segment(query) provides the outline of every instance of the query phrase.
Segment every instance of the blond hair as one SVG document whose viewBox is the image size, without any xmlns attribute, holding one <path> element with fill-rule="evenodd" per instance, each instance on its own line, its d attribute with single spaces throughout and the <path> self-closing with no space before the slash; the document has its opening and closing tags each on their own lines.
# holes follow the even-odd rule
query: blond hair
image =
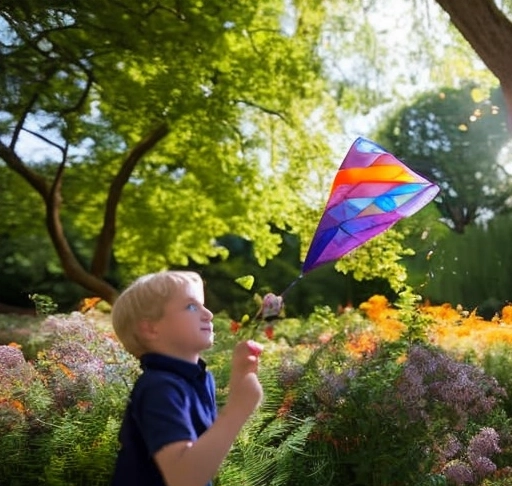
<svg viewBox="0 0 512 486">
<path fill-rule="evenodd" d="M 137 337 L 137 325 L 144 320 L 156 321 L 163 316 L 165 306 L 173 296 L 178 288 L 190 284 L 203 286 L 203 282 L 199 274 L 189 271 L 163 271 L 146 275 L 138 278 L 121 293 L 113 305 L 111 318 L 115 333 L 127 351 L 138 358 L 147 350 Z"/>
</svg>

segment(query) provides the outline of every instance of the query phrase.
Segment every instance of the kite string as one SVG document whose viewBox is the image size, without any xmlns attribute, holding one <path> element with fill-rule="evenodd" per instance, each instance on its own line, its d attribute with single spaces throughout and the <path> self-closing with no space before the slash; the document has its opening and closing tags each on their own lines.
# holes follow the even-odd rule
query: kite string
<svg viewBox="0 0 512 486">
<path fill-rule="evenodd" d="M 288 286 L 280 295 L 284 300 L 284 298 L 285 294 L 294 286 L 298 283 L 299 280 L 303 278 L 303 273 L 301 273 L 298 277 L 291 282 Z"/>
</svg>

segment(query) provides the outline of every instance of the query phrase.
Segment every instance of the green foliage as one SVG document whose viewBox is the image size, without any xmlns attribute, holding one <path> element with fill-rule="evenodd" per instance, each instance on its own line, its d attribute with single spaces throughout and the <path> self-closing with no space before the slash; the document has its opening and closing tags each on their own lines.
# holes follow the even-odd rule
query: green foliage
<svg viewBox="0 0 512 486">
<path fill-rule="evenodd" d="M 37 314 L 45 316 L 53 314 L 57 311 L 57 306 L 50 296 L 46 295 L 36 294 L 32 294 L 28 296 L 35 304 Z"/>
<path fill-rule="evenodd" d="M 143 273 L 164 268 L 203 265 L 226 258 L 229 250 L 222 239 L 230 233 L 251 242 L 254 261 L 263 266 L 283 247 L 283 237 L 297 235 L 304 250 L 314 230 L 335 170 L 331 135 L 339 136 L 340 126 L 325 55 L 340 46 L 360 57 L 362 45 L 381 70 L 386 64 L 383 56 L 376 56 L 376 33 L 354 5 L 343 7 L 343 18 L 326 11 L 331 5 L 311 0 L 290 4 L 276 0 L 230 4 L 220 2 L 149 5 L 133 1 L 110 5 L 98 0 L 82 5 L 78 11 L 69 0 L 49 7 L 30 0 L 20 5 L 10 0 L 0 14 L 2 24 L 9 38 L 0 75 L 0 91 L 6 119 L 1 123 L 2 157 L 8 164 L 0 166 L 0 204 L 7 209 L 1 227 L 17 265 L 8 268 L 18 274 L 31 273 L 20 291 L 50 294 L 60 304 L 65 287 L 52 271 L 66 261 L 65 268 L 90 270 L 92 260 L 107 262 L 92 271 L 116 287 Z M 58 256 L 49 250 L 53 240 L 49 238 L 38 249 L 32 244 L 25 255 L 16 250 L 23 233 L 40 236 L 44 232 L 45 200 L 52 186 L 56 189 L 55 205 L 62 224 L 71 252 L 62 251 L 65 242 L 56 245 Z M 371 253 L 382 261 L 375 277 L 389 280 L 394 290 L 403 282 L 403 272 L 395 261 L 406 253 L 386 239 L 381 242 L 388 249 Z M 343 92 L 343 107 L 362 107 L 352 96 L 363 98 L 369 84 L 352 79 L 334 82 Z M 366 258 L 354 259 L 347 271 L 358 280 L 368 271 Z M 51 292 L 36 285 L 39 266 L 36 259 L 57 290 Z M 74 289 L 64 304 L 66 311 L 83 296 Z M 351 17 L 361 34 L 354 36 L 346 29 Z M 326 32 L 344 41 L 327 47 Z M 145 144 L 159 129 L 163 135 L 152 147 Z M 13 162 L 13 147 L 26 147 Z M 105 289 L 100 286 L 89 290 L 99 296 Z M 27 119 L 34 121 L 28 130 L 22 126 Z M 77 278 L 75 272 L 66 271 L 66 278 Z M 374 105 L 375 98 L 371 93 L 365 100 Z M 106 219 L 114 221 L 113 227 L 103 225 Z M 65 176 L 53 186 L 61 170 Z M 92 279 L 79 278 L 82 285 Z"/>
<path fill-rule="evenodd" d="M 280 254 L 267 263 L 264 267 L 260 267 L 255 260 L 250 242 L 235 237 L 223 238 L 223 244 L 229 247 L 230 257 L 225 261 L 217 262 L 204 266 L 193 266 L 203 277 L 207 283 L 205 290 L 209 308 L 215 313 L 226 313 L 233 319 L 240 322 L 245 313 L 252 317 L 258 311 L 260 303 L 254 301 L 254 294 L 264 295 L 270 292 L 279 295 L 286 291 L 285 302 L 285 317 L 307 318 L 318 307 L 328 306 L 335 311 L 346 306 L 357 306 L 375 294 L 386 295 L 390 301 L 396 297 L 396 293 L 391 289 L 388 278 L 368 275 L 362 280 L 356 280 L 352 271 L 345 274 L 335 270 L 335 262 L 324 265 L 309 273 L 306 278 L 296 280 L 300 273 L 300 243 L 295 235 L 282 233 L 283 245 Z M 236 279 L 249 272 L 255 279 L 251 292 L 246 290 L 236 283 Z M 364 259 L 359 260 L 356 255 L 356 249 L 351 267 L 355 270 L 359 268 L 368 270 L 367 263 Z M 394 252 L 375 252 L 375 258 L 386 258 Z M 384 261 L 374 261 L 375 265 L 386 266 Z M 382 243 L 388 243 L 385 238 Z"/>
<path fill-rule="evenodd" d="M 305 455 L 306 444 L 314 425 L 314 420 L 282 420 L 274 418 L 273 411 L 267 412 L 263 409 L 246 427 L 235 443 L 233 450 L 223 466 L 215 484 L 248 484 L 256 486 L 284 486 L 292 484 L 298 456 Z"/>
<path fill-rule="evenodd" d="M 406 248 L 401 244 L 406 235 L 395 230 L 391 229 L 373 239 L 367 242 L 361 247 L 338 261 L 336 264 L 336 269 L 345 273 L 352 272 L 355 279 L 360 280 L 372 278 L 381 278 L 387 280 L 394 291 L 399 292 L 406 286 L 407 274 L 405 266 L 399 262 L 404 256 L 414 254 L 412 249 Z"/>
<path fill-rule="evenodd" d="M 234 281 L 242 287 L 247 290 L 251 290 L 254 283 L 254 276 L 250 275 L 246 275 L 238 278 Z"/>
<path fill-rule="evenodd" d="M 33 215 L 31 223 L 25 222 L 21 216 L 22 206 L 16 214 L 20 214 L 20 218 L 16 226 L 3 227 L 3 221 L 0 221 L 0 231 L 6 231 L 0 235 L 0 302 L 22 308 L 33 309 L 34 305 L 29 296 L 33 294 L 46 295 L 56 304 L 61 311 L 66 312 L 76 308 L 78 302 L 88 295 L 83 288 L 69 281 L 63 274 L 57 256 L 48 236 L 44 234 L 44 228 L 37 223 Z M 73 242 L 78 247 L 83 248 L 78 239 Z M 0 207 L 4 206 L 0 199 Z M 30 224 L 30 232 L 26 227 Z"/>
<path fill-rule="evenodd" d="M 361 358 L 354 357 L 347 350 L 347 340 L 368 328 L 369 324 L 356 312 L 335 316 L 326 309 L 318 309 L 305 325 L 302 339 L 286 339 L 291 342 L 289 351 L 280 348 L 281 359 L 276 362 L 274 358 L 261 370 L 266 396 L 265 407 L 260 418 L 268 429 L 252 431 L 252 443 L 238 442 L 222 475 L 229 485 L 235 480 L 249 484 L 272 484 L 305 485 L 314 483 L 380 486 L 395 484 L 408 485 L 448 484 L 457 469 L 451 469 L 455 461 L 477 474 L 485 474 L 474 461 L 472 453 L 477 444 L 485 442 L 489 456 L 500 468 L 506 463 L 510 424 L 502 406 L 503 391 L 489 375 L 485 375 L 475 366 L 457 362 L 441 351 L 425 344 L 425 331 L 429 322 L 417 310 L 418 296 L 406 291 L 397 302 L 399 319 L 407 325 L 407 331 L 397 343 L 382 343 Z M 279 474 L 269 460 L 265 431 L 271 436 L 277 431 L 284 433 L 274 445 L 276 455 L 278 445 L 300 433 L 296 427 L 309 421 L 312 427 L 306 442 L 299 441 L 299 447 L 283 461 L 283 469 Z M 460 445 L 458 452 L 447 452 L 453 435 Z M 286 320 L 281 323 L 293 338 L 295 327 Z M 494 434 L 498 430 L 503 451 L 499 455 Z M 256 473 L 249 478 L 239 470 Z"/>
<path fill-rule="evenodd" d="M 486 373 L 496 378 L 500 385 L 506 390 L 507 394 L 504 400 L 504 407 L 508 415 L 512 417 L 512 375 L 510 372 L 512 365 L 512 360 L 511 345 L 507 343 L 499 343 L 486 350 L 481 362 L 482 367 L 485 369 Z"/>
<path fill-rule="evenodd" d="M 509 243 L 512 220 L 509 214 L 493 218 L 485 227 L 469 227 L 464 235 L 452 234 L 441 240 L 434 246 L 430 259 L 417 262 L 418 265 L 422 264 L 426 282 L 421 291 L 424 296 L 434 302 L 448 302 L 455 306 L 459 304 L 468 309 L 479 308 L 479 314 L 490 319 L 510 297 L 508 289 L 512 288 L 512 270 L 511 266 L 512 256 Z"/>
<path fill-rule="evenodd" d="M 323 333 L 331 333 L 333 329 L 340 327 L 342 321 L 340 316 L 335 315 L 333 310 L 328 306 L 316 306 L 311 314 L 305 319 L 285 319 L 274 324 L 274 340 L 284 340 L 290 346 L 314 344 Z"/>
<path fill-rule="evenodd" d="M 283 238 L 276 229 L 300 232 L 310 219 L 299 209 L 325 191 L 323 176 L 312 182 L 311 174 L 328 172 L 333 166 L 328 136 L 339 129 L 334 114 L 335 107 L 325 87 L 318 49 L 325 12 L 322 3 L 307 0 L 290 6 L 282 1 L 183 3 L 141 4 L 135 1 L 113 4 L 95 0 L 76 9 L 74 2 L 65 1 L 51 7 L 34 2 L 7 2 L 0 14 L 0 21 L 8 39 L 0 75 L 0 94 L 3 110 L 1 155 L 9 169 L 26 179 L 46 199 L 61 170 L 66 174 L 55 186 L 58 215 L 64 227 L 58 237 L 67 237 L 76 261 L 88 272 L 93 255 L 104 252 L 104 260 L 115 257 L 124 282 L 149 271 L 200 263 L 228 256 L 218 239 L 231 232 L 254 242 L 254 255 L 261 265 L 278 252 Z M 61 259 L 69 265 L 70 254 L 62 251 L 63 244 L 55 246 Z M 9 203 L 6 223 L 16 219 L 16 207 Z M 111 269 L 106 266 L 95 272 L 112 281 Z M 45 213 L 45 200 L 38 200 L 36 217 Z M 16 159 L 13 147 L 27 146 Z M 155 133 L 162 133 L 153 146 L 148 142 Z M 104 227 L 105 218 L 116 221 L 114 227 Z M 22 195 L 16 185 L 16 194 L 9 195 L 8 202 Z M 23 122 L 32 120 L 30 129 L 24 130 Z M 109 249 L 115 234 L 114 249 Z"/>
<path fill-rule="evenodd" d="M 107 484 L 112 474 L 118 449 L 118 436 L 120 421 L 125 405 L 125 399 L 126 387 L 116 390 L 112 388 L 105 388 L 100 391 L 94 401 L 80 408 L 69 410 L 58 423 L 53 424 L 55 429 L 45 446 L 45 454 L 49 461 L 44 468 L 44 484 L 51 486 L 72 486 L 100 485 Z"/>
<path fill-rule="evenodd" d="M 417 351 L 411 352 L 409 361 L 399 365 L 383 347 L 376 354 L 353 369 L 343 368 L 335 374 L 330 374 L 324 360 L 317 361 L 319 365 L 301 375 L 298 391 L 289 413 L 291 417 L 306 412 L 318 418 L 314 436 L 324 446 L 330 444 L 337 454 L 329 466 L 332 474 L 332 484 L 386 485 L 395 484 L 398 476 L 402 485 L 421 484 L 431 472 L 446 465 L 446 459 L 438 455 L 438 448 L 445 440 L 446 433 L 460 427 L 459 437 L 466 445 L 484 423 L 494 426 L 503 433 L 502 438 L 506 440 L 509 428 L 499 407 L 486 418 L 479 416 L 478 407 L 485 407 L 486 393 L 494 394 L 499 397 L 499 389 L 486 388 L 492 382 L 475 374 L 468 382 L 465 367 L 458 369 L 456 364 L 433 352 L 427 359 L 433 368 L 438 358 L 440 366 L 431 378 L 426 368 L 413 368 L 426 374 L 422 377 L 424 385 L 431 388 L 432 397 L 421 397 L 414 395 L 417 391 L 411 383 L 407 383 L 410 374 L 409 368 L 417 358 Z M 465 387 L 474 387 L 479 401 L 456 404 L 460 398 L 456 398 L 459 382 Z M 333 345 L 327 347 L 330 361 L 348 365 L 345 354 L 338 355 Z M 436 387 L 445 382 L 447 396 L 436 395 Z M 301 484 L 298 476 L 291 484 Z"/>
<path fill-rule="evenodd" d="M 428 325 L 432 323 L 432 318 L 425 314 L 420 312 L 418 305 L 421 300 L 421 296 L 414 294 L 410 288 L 401 293 L 395 305 L 399 310 L 398 317 L 400 322 L 406 325 L 406 330 L 402 335 L 400 339 L 409 347 L 415 344 L 427 343 L 427 333 Z"/>
</svg>

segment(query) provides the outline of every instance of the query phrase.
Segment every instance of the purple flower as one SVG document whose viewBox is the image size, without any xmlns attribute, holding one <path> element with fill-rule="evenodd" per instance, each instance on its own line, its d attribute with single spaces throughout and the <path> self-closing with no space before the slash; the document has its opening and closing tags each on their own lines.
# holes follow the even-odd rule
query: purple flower
<svg viewBox="0 0 512 486">
<path fill-rule="evenodd" d="M 501 451 L 499 444 L 499 435 L 493 428 L 485 427 L 480 430 L 480 432 L 471 439 L 467 449 L 467 455 L 470 463 L 477 476 L 482 478 L 496 471 L 497 467 L 490 459 L 489 457 Z"/>
<path fill-rule="evenodd" d="M 452 434 L 448 434 L 445 442 L 441 448 L 440 453 L 440 459 L 444 461 L 449 460 L 454 458 L 461 452 L 462 448 L 462 444 L 456 436 Z"/>
<path fill-rule="evenodd" d="M 58 342 L 49 350 L 49 355 L 54 361 L 62 363 L 70 369 L 76 376 L 82 376 L 87 379 L 103 379 L 104 365 L 104 361 L 96 355 L 83 344 L 79 342 Z"/>
<path fill-rule="evenodd" d="M 35 372 L 31 364 L 26 362 L 21 350 L 13 346 L 1 345 L 0 348 L 0 396 L 12 394 L 13 387 L 17 389 L 23 389 L 28 387 L 31 380 L 34 378 Z"/>
<path fill-rule="evenodd" d="M 489 457 L 496 453 L 500 452 L 501 450 L 499 446 L 499 436 L 495 429 L 490 427 L 485 427 L 480 430 L 480 432 L 472 438 L 468 446 L 468 456 L 470 459 L 478 457 Z"/>
<path fill-rule="evenodd" d="M 289 388 L 294 386 L 300 379 L 304 373 L 304 369 L 302 365 L 293 364 L 288 361 L 284 361 L 281 365 L 278 371 L 278 380 L 281 386 L 285 388 Z"/>
<path fill-rule="evenodd" d="M 449 414 L 452 426 L 457 430 L 463 430 L 469 420 L 489 413 L 497 406 L 498 400 L 505 396 L 505 390 L 499 386 L 495 378 L 485 374 L 482 370 L 474 366 L 456 361 L 442 351 L 421 346 L 413 346 L 410 351 L 401 376 L 397 384 L 398 396 L 406 412 L 411 420 L 418 420 L 422 419 L 428 421 L 431 415 L 434 420 L 437 413 Z"/>
<path fill-rule="evenodd" d="M 471 461 L 471 465 L 475 474 L 479 478 L 484 478 L 489 475 L 493 473 L 497 470 L 497 466 L 487 457 L 479 457 Z"/>
<path fill-rule="evenodd" d="M 50 316 L 43 322 L 41 327 L 42 333 L 50 335 L 54 338 L 57 337 L 63 339 L 67 338 L 83 342 L 93 342 L 97 337 L 97 332 L 84 315 L 78 312 L 74 312 L 67 316 Z"/>
<path fill-rule="evenodd" d="M 0 370 L 4 371 L 5 370 L 15 368 L 23 365 L 26 363 L 25 359 L 21 350 L 16 347 L 12 346 L 4 345 L 0 345 Z"/>
<path fill-rule="evenodd" d="M 335 406 L 336 402 L 341 395 L 343 395 L 347 388 L 347 377 L 343 374 L 322 371 L 321 374 L 321 379 L 315 391 L 315 394 L 320 401 L 325 405 L 330 407 Z"/>
<path fill-rule="evenodd" d="M 455 460 L 450 462 L 444 467 L 442 471 L 445 476 L 447 480 L 453 482 L 455 485 L 460 486 L 473 483 L 474 479 L 473 472 L 470 466 L 464 462 L 459 460 Z"/>
</svg>

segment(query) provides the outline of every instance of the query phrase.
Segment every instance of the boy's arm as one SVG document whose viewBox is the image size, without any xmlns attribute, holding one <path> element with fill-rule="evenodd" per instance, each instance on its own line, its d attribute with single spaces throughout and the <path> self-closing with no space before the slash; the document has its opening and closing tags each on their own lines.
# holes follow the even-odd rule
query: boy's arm
<svg viewBox="0 0 512 486">
<path fill-rule="evenodd" d="M 233 357 L 233 365 L 230 383 L 230 390 L 226 404 L 211 427 L 194 442 L 190 441 L 182 441 L 166 445 L 154 455 L 154 459 L 161 472 L 167 486 L 205 486 L 217 472 L 223 460 L 226 456 L 241 429 L 247 420 L 260 403 L 262 396 L 262 389 L 257 377 L 258 354 L 262 352 L 260 348 L 254 347 L 254 343 L 245 342 L 239 344 L 235 349 Z"/>
</svg>

